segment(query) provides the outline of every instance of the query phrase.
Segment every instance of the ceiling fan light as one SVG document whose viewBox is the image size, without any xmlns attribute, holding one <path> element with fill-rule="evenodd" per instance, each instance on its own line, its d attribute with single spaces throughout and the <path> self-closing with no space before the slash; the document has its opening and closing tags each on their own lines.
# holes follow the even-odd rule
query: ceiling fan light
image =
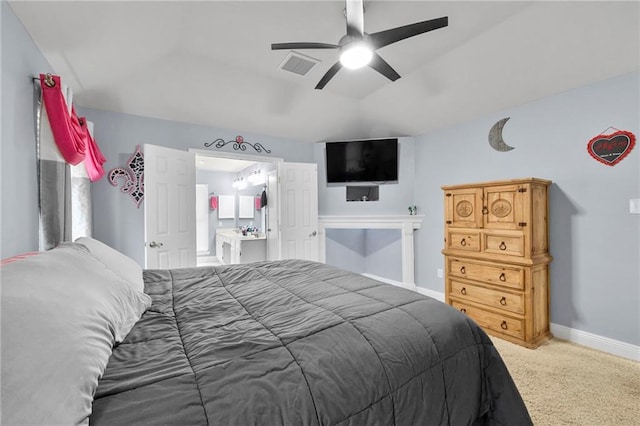
<svg viewBox="0 0 640 426">
<path fill-rule="evenodd" d="M 343 47 L 340 57 L 340 62 L 345 68 L 352 69 L 359 69 L 369 64 L 373 56 L 373 51 L 367 43 L 363 42 L 353 42 Z"/>
</svg>

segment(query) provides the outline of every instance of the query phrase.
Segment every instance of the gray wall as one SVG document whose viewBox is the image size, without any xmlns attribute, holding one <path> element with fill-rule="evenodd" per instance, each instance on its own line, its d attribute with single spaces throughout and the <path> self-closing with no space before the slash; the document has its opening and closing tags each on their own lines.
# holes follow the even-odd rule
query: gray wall
<svg viewBox="0 0 640 426">
<path fill-rule="evenodd" d="M 402 231 L 398 229 L 368 229 L 365 234 L 365 272 L 381 277 L 390 279 L 395 281 L 402 282 Z"/>
<path fill-rule="evenodd" d="M 586 149 L 588 141 L 611 126 L 639 135 L 640 75 L 636 73 L 604 81 L 417 137 L 415 141 L 416 157 L 415 200 L 419 213 L 425 214 L 422 229 L 416 232 L 416 281 L 418 285 L 436 291 L 443 291 L 443 279 L 435 277 L 437 268 L 443 268 L 443 202 L 442 185 L 532 176 L 549 179 L 554 182 L 550 190 L 550 251 L 554 258 L 550 268 L 551 302 L 551 322 L 637 345 L 640 341 L 640 215 L 629 214 L 629 198 L 640 198 L 640 150 L 638 146 L 614 168 L 600 163 L 590 157 Z M 492 125 L 504 117 L 511 117 L 504 129 L 504 140 L 516 148 L 508 152 L 497 152 L 488 145 L 487 134 Z"/>
<path fill-rule="evenodd" d="M 0 4 L 1 58 L 1 132 L 0 136 L 1 178 L 0 236 L 0 258 L 5 258 L 17 254 L 38 249 L 38 207 L 33 87 L 31 77 L 41 73 L 52 72 L 51 68 L 7 3 L 3 0 Z"/>
<path fill-rule="evenodd" d="M 338 267 L 357 273 L 361 273 L 366 272 L 366 239 L 365 235 L 366 231 L 363 229 L 326 229 L 326 263 Z"/>
<path fill-rule="evenodd" d="M 248 143 L 260 142 L 265 148 L 271 150 L 271 154 L 249 152 L 250 148 L 244 154 L 258 155 L 284 159 L 291 162 L 313 162 L 313 145 L 271 136 L 251 134 L 238 130 L 222 129 L 92 109 L 81 108 L 80 113 L 94 123 L 95 138 L 108 161 L 105 165 L 106 170 L 123 166 L 137 145 L 142 145 L 146 143 L 183 150 L 191 148 L 206 149 L 203 144 L 222 137 L 225 141 L 234 139 L 238 135 L 242 135 Z M 131 257 L 140 264 L 144 265 L 144 225 L 143 206 L 137 209 L 129 197 L 120 192 L 119 188 L 111 186 L 105 178 L 92 185 L 92 195 L 94 211 L 94 236 L 100 240 Z M 221 150 L 210 149 L 211 151 L 236 152 L 230 145 Z"/>
<path fill-rule="evenodd" d="M 328 228 L 326 232 L 326 263 L 343 269 L 358 273 L 366 273 L 396 281 L 402 282 L 402 247 L 401 242 L 402 238 L 401 231 L 397 229 L 336 229 Z"/>
</svg>

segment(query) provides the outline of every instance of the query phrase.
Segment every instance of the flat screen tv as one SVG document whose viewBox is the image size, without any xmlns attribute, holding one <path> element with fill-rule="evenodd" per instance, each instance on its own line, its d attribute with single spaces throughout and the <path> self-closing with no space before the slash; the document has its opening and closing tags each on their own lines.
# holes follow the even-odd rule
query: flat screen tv
<svg viewBox="0 0 640 426">
<path fill-rule="evenodd" d="M 359 140 L 339 142 L 326 142 L 326 160 L 327 184 L 354 183 L 394 183 L 398 181 L 398 142 L 397 138 L 383 139 Z"/>
</svg>

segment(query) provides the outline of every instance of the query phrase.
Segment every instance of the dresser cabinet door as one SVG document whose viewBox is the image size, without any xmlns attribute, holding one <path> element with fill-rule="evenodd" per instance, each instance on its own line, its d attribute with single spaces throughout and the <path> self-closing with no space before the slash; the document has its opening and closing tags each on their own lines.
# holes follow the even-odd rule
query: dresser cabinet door
<svg viewBox="0 0 640 426">
<path fill-rule="evenodd" d="M 464 228 L 482 228 L 482 188 L 470 188 L 468 189 L 458 189 L 446 191 L 445 196 L 445 219 L 446 223 L 449 227 Z"/>
<path fill-rule="evenodd" d="M 491 229 L 521 229 L 524 222 L 524 215 L 525 211 L 524 200 L 526 192 L 526 188 L 521 185 L 506 185 L 502 186 L 496 186 L 484 188 L 483 223 L 484 228 Z"/>
</svg>

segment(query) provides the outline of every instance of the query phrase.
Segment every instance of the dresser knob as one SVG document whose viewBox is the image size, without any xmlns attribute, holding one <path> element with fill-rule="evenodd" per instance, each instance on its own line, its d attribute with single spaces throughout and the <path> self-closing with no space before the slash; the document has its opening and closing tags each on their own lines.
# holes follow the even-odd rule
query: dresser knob
<svg viewBox="0 0 640 426">
<path fill-rule="evenodd" d="M 485 206 L 483 206 L 482 211 L 483 214 L 488 214 L 488 212 L 489 212 L 487 207 Z"/>
<path fill-rule="evenodd" d="M 466 295 L 467 294 L 466 290 L 467 289 L 463 287 L 460 291 L 460 292 L 462 295 Z"/>
<path fill-rule="evenodd" d="M 508 327 L 506 321 L 502 321 L 501 325 L 500 325 L 502 329 L 507 330 Z"/>
<path fill-rule="evenodd" d="M 464 237 L 460 242 L 461 247 L 462 246 L 466 246 L 467 245 L 466 240 Z"/>
<path fill-rule="evenodd" d="M 460 268 L 460 272 L 463 274 L 467 273 L 466 272 L 466 270 L 465 266 L 463 266 Z"/>
<path fill-rule="evenodd" d="M 499 280 L 503 282 L 507 281 L 506 280 L 506 276 L 505 273 L 501 273 L 499 277 Z"/>
<path fill-rule="evenodd" d="M 460 311 L 464 313 L 466 313 L 466 309 L 465 308 L 461 308 Z"/>
<path fill-rule="evenodd" d="M 503 251 L 506 250 L 507 247 L 505 243 L 503 242 L 501 242 L 500 246 L 499 244 L 499 249 Z"/>
<path fill-rule="evenodd" d="M 507 302 L 506 303 L 506 298 L 504 297 L 503 296 L 500 300 L 500 304 L 504 306 L 506 306 Z"/>
</svg>

